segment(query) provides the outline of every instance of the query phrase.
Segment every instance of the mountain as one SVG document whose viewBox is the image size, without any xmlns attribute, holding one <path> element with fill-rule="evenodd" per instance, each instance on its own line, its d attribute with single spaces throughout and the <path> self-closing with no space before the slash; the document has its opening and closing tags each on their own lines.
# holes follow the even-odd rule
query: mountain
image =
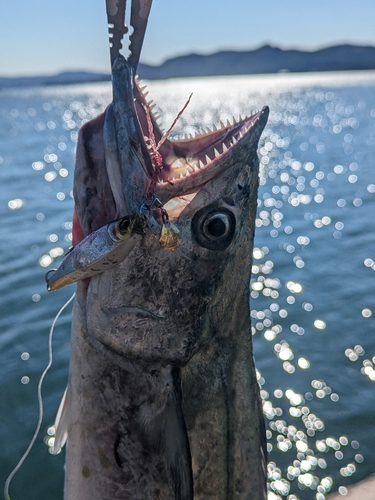
<svg viewBox="0 0 375 500">
<path fill-rule="evenodd" d="M 371 46 L 343 45 L 334 46 L 310 52 L 297 50 L 285 50 L 267 45 L 251 51 L 222 51 L 208 55 L 191 54 L 170 59 L 158 66 L 147 65 L 140 63 L 138 70 L 140 78 L 149 79 L 161 79 L 181 77 L 227 75 L 246 74 L 275 73 L 284 71 L 293 72 L 304 72 L 358 70 L 375 70 L 375 47 Z M 85 72 L 67 72 L 52 76 L 22 77 L 0 77 L 0 88 L 19 86 L 65 84 L 110 81 L 110 75 Z"/>
<path fill-rule="evenodd" d="M 140 65 L 139 74 L 141 78 L 150 79 L 162 79 L 176 77 L 224 75 L 266 73 L 276 73 L 281 71 L 300 72 L 350 70 L 360 70 L 375 69 L 375 47 L 368 47 L 348 45 L 342 45 L 330 47 L 313 52 L 294 50 L 285 50 L 267 45 L 252 51 L 223 51 L 209 55 L 192 54 L 178 57 L 168 60 L 159 66 Z"/>
</svg>

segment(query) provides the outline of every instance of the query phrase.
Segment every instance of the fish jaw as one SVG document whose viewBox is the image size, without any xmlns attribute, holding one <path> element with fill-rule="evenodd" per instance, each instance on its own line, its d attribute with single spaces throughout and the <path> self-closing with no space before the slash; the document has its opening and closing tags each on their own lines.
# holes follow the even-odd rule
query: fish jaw
<svg viewBox="0 0 375 500">
<path fill-rule="evenodd" d="M 122 209 L 117 211 L 117 216 L 136 213 L 142 204 L 155 173 L 155 166 L 152 160 L 152 155 L 158 149 L 162 159 L 162 165 L 155 188 L 155 194 L 162 203 L 166 203 L 173 198 L 190 194 L 200 189 L 203 185 L 250 151 L 257 146 L 259 139 L 258 131 L 263 129 L 268 117 L 269 110 L 266 106 L 259 112 L 209 133 L 198 135 L 194 139 L 176 140 L 165 140 L 149 105 L 137 81 L 133 76 L 133 69 L 123 57 L 119 55 L 113 67 L 113 103 L 107 113 L 104 130 L 107 158 L 110 149 L 114 150 L 113 145 L 117 143 L 118 162 L 119 168 L 116 167 L 116 159 L 109 166 L 107 160 L 107 169 L 115 199 L 122 199 L 121 203 L 116 203 Z M 120 185 L 122 194 L 115 197 Z M 163 138 L 164 142 L 158 148 L 158 143 Z M 120 171 L 119 175 L 114 175 L 113 171 Z M 151 123 L 152 130 L 148 129 Z"/>
<path fill-rule="evenodd" d="M 169 141 L 165 146 L 169 148 L 169 152 L 163 151 L 166 158 L 173 156 L 171 151 L 181 154 L 177 160 L 169 165 L 166 160 L 162 176 L 156 188 L 156 196 L 165 203 L 176 196 L 182 196 L 196 192 L 210 180 L 232 166 L 235 162 L 246 161 L 247 156 L 252 154 L 257 147 L 261 133 L 267 121 L 269 113 L 269 108 L 265 106 L 261 111 L 231 126 L 225 127 L 218 131 L 207 134 L 192 140 L 182 141 Z M 171 182 L 164 180 L 167 175 Z M 182 166 L 175 167 L 176 163 Z"/>
<path fill-rule="evenodd" d="M 162 203 L 166 203 L 173 198 L 189 195 L 196 192 L 208 181 L 231 166 L 236 161 L 240 161 L 257 148 L 260 135 L 267 121 L 269 113 L 269 109 L 266 105 L 262 110 L 250 116 L 211 132 L 199 135 L 192 139 L 176 140 L 165 140 L 159 149 L 163 162 L 163 167 L 158 176 L 158 181 L 155 188 L 155 194 Z M 135 90 L 136 108 L 140 125 L 146 137 L 144 108 L 149 106 L 137 84 Z M 157 142 L 163 137 L 157 122 L 149 109 L 154 135 Z"/>
<path fill-rule="evenodd" d="M 153 173 L 151 161 L 146 145 L 143 132 L 137 115 L 134 94 L 134 76 L 132 67 L 123 56 L 118 56 L 112 68 L 113 98 L 112 106 L 115 132 L 120 170 L 120 179 L 114 181 L 119 181 L 125 202 L 124 210 L 127 212 L 121 215 L 126 215 L 138 213 L 143 200 L 149 179 Z"/>
</svg>

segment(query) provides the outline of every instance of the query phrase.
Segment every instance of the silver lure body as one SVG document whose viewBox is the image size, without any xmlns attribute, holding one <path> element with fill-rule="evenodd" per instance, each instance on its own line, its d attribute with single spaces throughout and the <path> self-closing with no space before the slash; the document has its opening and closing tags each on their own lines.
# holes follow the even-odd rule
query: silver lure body
<svg viewBox="0 0 375 500">
<path fill-rule="evenodd" d="M 68 252 L 59 268 L 49 273 L 46 278 L 48 290 L 53 291 L 80 280 L 91 277 L 108 269 L 116 265 L 126 257 L 137 242 L 140 241 L 144 222 L 142 216 L 136 216 L 132 218 L 126 217 L 119 220 L 113 221 L 91 233 Z M 121 231 L 121 227 L 126 225 L 126 229 Z"/>
</svg>

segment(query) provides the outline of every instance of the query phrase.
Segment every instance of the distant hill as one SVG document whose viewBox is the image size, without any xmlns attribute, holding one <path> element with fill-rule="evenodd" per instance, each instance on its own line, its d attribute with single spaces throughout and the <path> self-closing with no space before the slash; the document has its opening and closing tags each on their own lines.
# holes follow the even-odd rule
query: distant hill
<svg viewBox="0 0 375 500">
<path fill-rule="evenodd" d="M 159 66 L 139 65 L 139 77 L 147 79 L 162 79 L 176 77 L 224 75 L 270 73 L 276 73 L 282 71 L 297 72 L 359 70 L 375 69 L 375 47 L 367 47 L 348 45 L 341 45 L 330 47 L 313 52 L 294 50 L 285 50 L 267 45 L 252 51 L 223 51 L 209 55 L 192 54 L 178 57 L 168 60 Z"/>
<path fill-rule="evenodd" d="M 267 45 L 251 51 L 223 51 L 208 55 L 191 54 L 170 59 L 158 66 L 139 64 L 138 72 L 140 77 L 146 79 L 163 79 L 180 77 L 274 73 L 285 71 L 290 72 L 306 72 L 360 70 L 375 70 L 375 47 L 369 46 L 343 45 L 334 46 L 311 52 L 296 50 L 285 50 Z M 0 88 L 19 86 L 66 84 L 106 81 L 110 81 L 110 75 L 85 72 L 66 72 L 53 76 L 23 77 L 0 77 Z"/>
<path fill-rule="evenodd" d="M 112 75 L 108 74 L 100 74 L 83 71 L 75 72 L 65 72 L 55 75 L 46 76 L 14 77 L 0 77 L 0 89 L 2 88 L 47 85 L 51 85 L 72 84 L 93 82 L 110 81 Z"/>
</svg>

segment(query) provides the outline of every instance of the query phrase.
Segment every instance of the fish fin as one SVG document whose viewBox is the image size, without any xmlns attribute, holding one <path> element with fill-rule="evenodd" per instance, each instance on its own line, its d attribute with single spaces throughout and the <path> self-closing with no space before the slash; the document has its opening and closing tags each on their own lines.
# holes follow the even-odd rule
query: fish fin
<svg viewBox="0 0 375 500">
<path fill-rule="evenodd" d="M 54 444 L 52 448 L 52 454 L 57 454 L 65 444 L 67 440 L 68 436 L 68 419 L 70 407 L 70 394 L 69 385 L 65 390 L 60 404 L 57 412 L 54 425 L 55 429 L 55 439 Z"/>
</svg>

